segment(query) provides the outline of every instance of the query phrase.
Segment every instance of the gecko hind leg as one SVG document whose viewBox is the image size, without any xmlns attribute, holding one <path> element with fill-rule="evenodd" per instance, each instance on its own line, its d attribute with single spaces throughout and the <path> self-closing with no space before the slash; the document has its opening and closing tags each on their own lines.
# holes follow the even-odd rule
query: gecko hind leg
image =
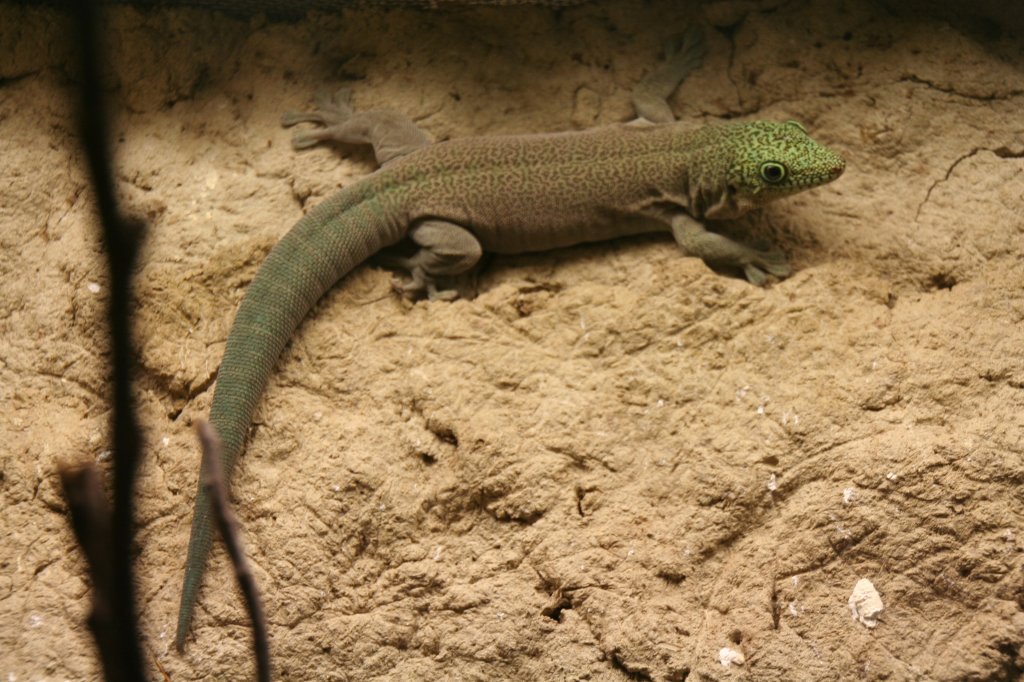
<svg viewBox="0 0 1024 682">
<path fill-rule="evenodd" d="M 409 237 L 419 248 L 412 256 L 403 257 L 383 252 L 378 259 L 382 264 L 406 270 L 410 273 L 411 281 L 403 283 L 396 283 L 396 288 L 405 296 L 413 298 L 425 295 L 431 300 L 453 300 L 461 295 L 457 287 L 446 286 L 474 269 L 482 255 L 482 247 L 472 232 L 457 224 L 437 219 L 420 221 L 409 230 Z"/>
<path fill-rule="evenodd" d="M 347 144 L 368 144 L 372 146 L 378 164 L 383 165 L 389 161 L 430 144 L 430 137 L 408 117 L 401 113 L 388 110 L 357 112 L 351 106 L 351 90 L 342 88 L 333 97 L 319 92 L 315 98 L 316 110 L 306 112 L 286 112 L 282 117 L 282 125 L 288 127 L 301 123 L 315 123 L 324 127 L 318 129 L 301 131 L 294 134 L 292 140 L 293 147 L 298 150 L 307 149 L 320 143 L 329 141 Z"/>
<path fill-rule="evenodd" d="M 640 118 L 655 123 L 664 123 L 676 121 L 667 100 L 687 76 L 698 68 L 702 63 L 706 50 L 702 30 L 697 26 L 691 26 L 682 36 L 670 41 L 665 50 L 666 56 L 665 61 L 645 77 L 635 86 L 632 96 L 635 111 Z"/>
</svg>

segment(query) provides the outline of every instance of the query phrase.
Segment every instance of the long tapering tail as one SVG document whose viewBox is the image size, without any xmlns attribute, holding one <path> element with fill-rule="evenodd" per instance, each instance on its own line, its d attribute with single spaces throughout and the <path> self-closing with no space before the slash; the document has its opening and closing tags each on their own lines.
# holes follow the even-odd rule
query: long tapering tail
<svg viewBox="0 0 1024 682">
<path fill-rule="evenodd" d="M 376 183 L 367 179 L 337 193 L 310 211 L 275 245 L 247 290 L 230 331 L 217 378 L 210 418 L 222 441 L 222 464 L 225 481 L 229 481 L 235 462 L 242 449 L 256 407 L 283 348 L 316 301 L 344 275 L 375 252 L 398 241 L 405 233 L 405 223 L 398 216 L 389 219 L 380 195 L 374 192 Z M 176 648 L 182 652 L 213 539 L 213 525 L 209 500 L 200 481 L 189 545 L 175 641 Z"/>
</svg>

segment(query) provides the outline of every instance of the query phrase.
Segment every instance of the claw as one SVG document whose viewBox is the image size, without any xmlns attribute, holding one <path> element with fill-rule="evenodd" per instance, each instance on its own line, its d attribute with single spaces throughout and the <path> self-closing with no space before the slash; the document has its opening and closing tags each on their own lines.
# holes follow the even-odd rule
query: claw
<svg viewBox="0 0 1024 682">
<path fill-rule="evenodd" d="M 290 127 L 302 122 L 316 122 L 315 120 L 310 118 L 311 114 L 307 112 L 287 111 L 281 115 L 281 125 L 284 127 Z"/>
<path fill-rule="evenodd" d="M 778 250 L 772 250 L 770 251 L 760 252 L 756 264 L 760 268 L 772 275 L 781 278 L 789 276 L 792 272 L 791 268 L 784 253 Z"/>
<path fill-rule="evenodd" d="M 769 275 L 779 278 L 784 278 L 790 275 L 792 271 L 783 252 L 778 250 L 758 251 L 753 261 L 743 266 L 744 274 L 748 281 L 758 286 L 763 286 L 766 282 Z"/>
<path fill-rule="evenodd" d="M 458 299 L 460 295 L 458 289 L 438 289 L 434 282 L 427 282 L 427 296 L 429 300 L 452 301 Z"/>
<path fill-rule="evenodd" d="M 763 286 L 767 280 L 767 276 L 765 272 L 753 264 L 748 264 L 743 267 L 745 278 L 752 284 L 759 286 Z"/>
<path fill-rule="evenodd" d="M 354 111 L 351 105 L 352 91 L 348 88 L 342 88 L 333 95 L 323 91 L 318 91 L 314 97 L 315 107 L 314 111 L 289 111 L 284 113 L 281 118 L 282 127 L 290 127 L 300 123 L 311 123 L 320 125 L 328 128 L 342 123 L 353 115 Z M 326 138 L 310 139 L 303 134 L 298 134 L 293 139 L 293 146 L 297 149 L 303 149 L 316 144 Z"/>
</svg>

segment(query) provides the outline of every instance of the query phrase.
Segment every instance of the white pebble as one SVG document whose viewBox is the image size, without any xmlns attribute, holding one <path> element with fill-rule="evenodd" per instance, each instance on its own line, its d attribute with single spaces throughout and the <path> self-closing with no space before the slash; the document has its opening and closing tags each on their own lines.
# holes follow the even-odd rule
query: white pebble
<svg viewBox="0 0 1024 682">
<path fill-rule="evenodd" d="M 732 665 L 741 666 L 745 663 L 745 657 L 742 652 L 726 647 L 722 647 L 719 652 L 719 660 L 722 666 L 727 667 Z"/>
<path fill-rule="evenodd" d="M 879 617 L 885 608 L 879 594 L 871 582 L 866 579 L 860 579 L 856 584 L 850 597 L 848 603 L 853 619 L 870 628 L 877 627 Z"/>
</svg>

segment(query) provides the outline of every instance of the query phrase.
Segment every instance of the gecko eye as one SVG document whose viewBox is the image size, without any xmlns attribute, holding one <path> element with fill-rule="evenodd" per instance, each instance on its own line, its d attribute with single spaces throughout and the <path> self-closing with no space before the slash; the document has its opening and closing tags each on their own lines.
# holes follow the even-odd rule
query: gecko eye
<svg viewBox="0 0 1024 682">
<path fill-rule="evenodd" d="M 773 184 L 781 182 L 786 176 L 786 169 L 784 165 L 776 162 L 766 162 L 761 165 L 760 172 L 762 178 L 767 182 Z"/>
</svg>

